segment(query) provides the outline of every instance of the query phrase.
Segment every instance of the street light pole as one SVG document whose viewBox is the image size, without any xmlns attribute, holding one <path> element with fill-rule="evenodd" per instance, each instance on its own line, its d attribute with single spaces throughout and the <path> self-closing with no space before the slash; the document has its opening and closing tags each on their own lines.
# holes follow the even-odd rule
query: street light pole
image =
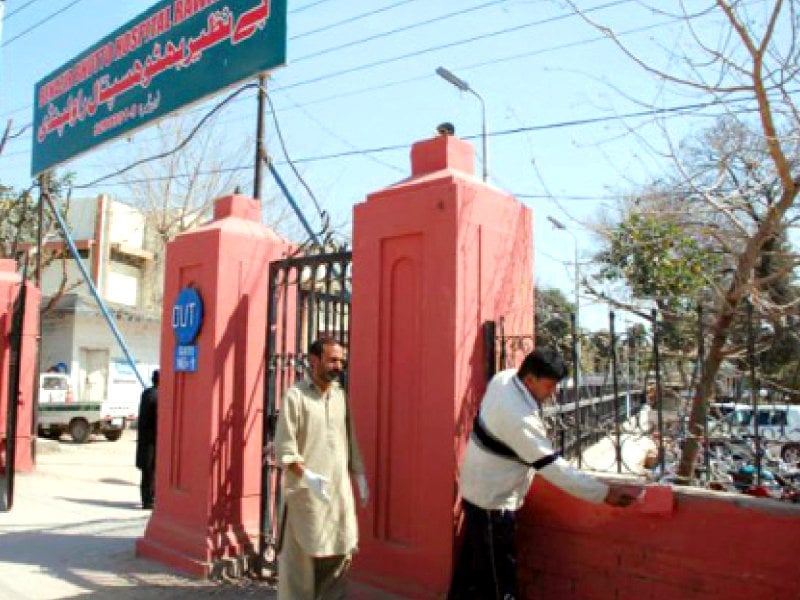
<svg viewBox="0 0 800 600">
<path fill-rule="evenodd" d="M 435 71 L 435 73 L 462 91 L 470 93 L 478 99 L 481 105 L 482 121 L 482 132 L 481 136 L 482 148 L 482 173 L 483 181 L 487 181 L 488 175 L 487 134 L 486 112 L 484 99 L 465 81 L 461 79 L 445 68 L 440 66 Z"/>
<path fill-rule="evenodd" d="M 572 238 L 573 248 L 575 252 L 575 331 L 580 336 L 581 321 L 580 317 L 581 311 L 581 301 L 580 290 L 581 272 L 580 263 L 578 263 L 578 238 L 560 221 L 554 217 L 547 216 L 547 220 L 551 222 L 555 228 L 568 233 Z M 580 390 L 581 354 L 581 346 L 579 341 L 576 349 L 575 380 L 576 384 L 575 389 L 575 403 L 580 402 Z"/>
<path fill-rule="evenodd" d="M 564 231 L 572 237 L 574 248 L 574 293 L 576 329 L 579 331 L 580 325 L 580 299 L 579 295 L 580 277 L 580 271 L 578 257 L 578 244 L 577 239 L 573 232 L 557 219 L 551 216 L 547 216 L 548 221 L 557 229 Z M 578 356 L 580 356 L 580 343 L 578 346 Z M 578 370 L 579 365 L 576 365 L 576 375 Z"/>
</svg>

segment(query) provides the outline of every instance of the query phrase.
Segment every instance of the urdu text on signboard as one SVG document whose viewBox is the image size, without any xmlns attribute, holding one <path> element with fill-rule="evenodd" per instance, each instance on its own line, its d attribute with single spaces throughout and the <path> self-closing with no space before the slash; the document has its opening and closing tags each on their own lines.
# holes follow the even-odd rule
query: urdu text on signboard
<svg viewBox="0 0 800 600">
<path fill-rule="evenodd" d="M 103 143 L 133 131 L 176 110 L 244 80 L 284 64 L 286 55 L 286 0 L 163 0 L 37 83 L 34 96 L 32 175 L 36 175 Z"/>
</svg>

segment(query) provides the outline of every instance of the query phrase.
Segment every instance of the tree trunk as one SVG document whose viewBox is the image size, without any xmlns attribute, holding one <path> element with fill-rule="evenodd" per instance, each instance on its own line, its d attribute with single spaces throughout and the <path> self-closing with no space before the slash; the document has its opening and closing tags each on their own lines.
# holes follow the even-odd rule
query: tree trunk
<svg viewBox="0 0 800 600">
<path fill-rule="evenodd" d="M 739 305 L 750 287 L 753 271 L 765 243 L 774 236 L 785 214 L 792 205 L 797 194 L 797 186 L 793 185 L 790 189 L 784 190 L 780 201 L 771 207 L 758 229 L 748 241 L 744 250 L 738 259 L 736 271 L 725 295 L 719 302 L 718 316 L 712 327 L 712 338 L 707 355 L 703 361 L 702 375 L 696 387 L 689 419 L 688 432 L 682 452 L 677 474 L 680 483 L 688 484 L 692 480 L 697 457 L 700 447 L 709 406 L 709 400 L 712 396 L 715 380 L 724 357 L 724 349 Z"/>
</svg>

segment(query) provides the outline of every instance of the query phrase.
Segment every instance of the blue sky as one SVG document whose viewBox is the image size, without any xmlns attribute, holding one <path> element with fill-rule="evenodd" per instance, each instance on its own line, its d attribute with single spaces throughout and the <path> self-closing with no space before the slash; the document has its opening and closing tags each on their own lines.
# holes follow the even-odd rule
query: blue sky
<svg viewBox="0 0 800 600">
<path fill-rule="evenodd" d="M 368 194 L 408 175 L 410 144 L 433 135 L 436 124 L 447 119 L 480 150 L 480 104 L 433 73 L 442 65 L 469 83 L 485 99 L 489 134 L 488 166 L 491 183 L 514 194 L 534 210 L 536 278 L 540 285 L 559 287 L 571 298 L 574 290 L 573 238 L 553 228 L 547 217 L 552 216 L 574 232 L 582 263 L 598 248 L 590 224 L 613 209 L 613 197 L 662 174 L 668 162 L 654 150 L 665 147 L 665 130 L 676 139 L 713 121 L 707 116 L 671 115 L 662 119 L 619 117 L 645 110 L 645 105 L 669 107 L 698 102 L 698 96 L 673 93 L 641 70 L 558 1 L 540 0 L 377 0 L 368 3 L 351 0 L 289 0 L 287 65 L 274 71 L 268 84 L 290 155 L 335 222 L 347 224 L 352 206 Z M 31 121 L 34 83 L 152 5 L 148 0 L 6 0 L 6 18 L 0 50 L 0 123 L 13 117 L 16 130 Z M 673 19 L 650 12 L 631 0 L 587 1 L 579 3 L 596 18 L 614 27 L 647 58 L 663 65 L 683 38 Z M 144 129 L 128 141 L 116 142 L 65 165 L 77 173 L 77 183 L 86 182 L 123 166 L 152 147 L 155 131 Z M 217 119 L 232 149 L 250 143 L 254 129 L 255 101 L 249 91 L 246 97 L 225 107 Z M 0 181 L 20 187 L 29 183 L 30 131 L 10 142 L 0 160 Z M 608 308 L 583 299 L 582 322 L 594 330 L 606 326 Z M 84 193 L 107 192 L 124 200 L 127 189 L 112 180 Z M 306 197 L 290 171 L 279 163 L 279 169 L 299 199 Z M 280 161 L 283 157 L 271 126 L 268 130 L 268 150 Z M 275 186 L 266 178 L 266 194 L 275 194 Z M 316 226 L 310 202 L 303 202 Z M 192 109 L 199 116 L 209 103 Z"/>
</svg>

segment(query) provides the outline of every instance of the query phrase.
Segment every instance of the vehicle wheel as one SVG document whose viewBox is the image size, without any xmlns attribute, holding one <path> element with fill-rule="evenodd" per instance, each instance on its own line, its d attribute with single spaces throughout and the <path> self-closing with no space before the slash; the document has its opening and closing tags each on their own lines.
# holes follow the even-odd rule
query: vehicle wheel
<svg viewBox="0 0 800 600">
<path fill-rule="evenodd" d="M 69 434 L 76 443 L 86 443 L 89 439 L 91 431 L 89 423 L 84 418 L 74 418 L 69 424 Z"/>
<path fill-rule="evenodd" d="M 800 444 L 787 444 L 782 447 L 781 452 L 781 456 L 784 461 L 788 464 L 793 465 L 797 465 L 800 461 Z"/>
<path fill-rule="evenodd" d="M 122 429 L 117 429 L 115 430 L 108 430 L 103 432 L 103 434 L 108 441 L 116 441 L 120 439 L 123 433 Z"/>
</svg>

